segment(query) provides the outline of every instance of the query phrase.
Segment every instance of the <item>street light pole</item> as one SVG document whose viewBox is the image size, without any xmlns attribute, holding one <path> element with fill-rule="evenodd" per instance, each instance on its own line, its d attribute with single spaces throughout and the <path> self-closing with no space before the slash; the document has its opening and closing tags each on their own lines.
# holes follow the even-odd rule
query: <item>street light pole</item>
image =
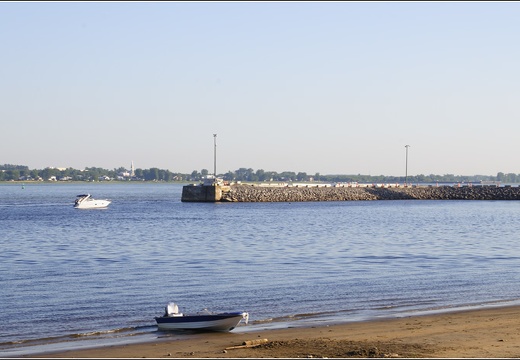
<svg viewBox="0 0 520 360">
<path fill-rule="evenodd" d="M 405 174 L 405 186 L 407 186 L 407 180 L 408 174 L 407 170 L 408 164 L 408 148 L 411 146 L 409 145 L 405 145 L 406 151 L 406 157 Z"/>
<path fill-rule="evenodd" d="M 214 138 L 214 176 L 216 180 L 216 145 L 217 147 L 216 143 L 216 140 L 217 134 L 213 134 Z"/>
</svg>

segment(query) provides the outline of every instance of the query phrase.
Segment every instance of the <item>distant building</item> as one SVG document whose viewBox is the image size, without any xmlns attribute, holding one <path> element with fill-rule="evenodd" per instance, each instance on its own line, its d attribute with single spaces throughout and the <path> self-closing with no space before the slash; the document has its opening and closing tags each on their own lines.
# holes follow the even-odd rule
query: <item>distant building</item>
<svg viewBox="0 0 520 360">
<path fill-rule="evenodd" d="M 131 163 L 130 171 L 126 171 L 120 172 L 117 174 L 117 179 L 120 180 L 131 180 L 135 178 L 135 169 L 133 161 Z"/>
</svg>

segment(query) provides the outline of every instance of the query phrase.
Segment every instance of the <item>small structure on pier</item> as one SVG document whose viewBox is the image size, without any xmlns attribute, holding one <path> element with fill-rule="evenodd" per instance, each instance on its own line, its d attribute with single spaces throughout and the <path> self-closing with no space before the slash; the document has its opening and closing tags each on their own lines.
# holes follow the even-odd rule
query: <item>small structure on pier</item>
<svg viewBox="0 0 520 360">
<path fill-rule="evenodd" d="M 223 192 L 229 191 L 229 185 L 225 183 L 223 179 L 216 177 L 212 175 L 209 175 L 204 178 L 202 183 L 198 184 L 192 184 L 184 186 L 183 188 L 181 200 L 183 202 L 217 202 L 221 201 Z"/>
</svg>

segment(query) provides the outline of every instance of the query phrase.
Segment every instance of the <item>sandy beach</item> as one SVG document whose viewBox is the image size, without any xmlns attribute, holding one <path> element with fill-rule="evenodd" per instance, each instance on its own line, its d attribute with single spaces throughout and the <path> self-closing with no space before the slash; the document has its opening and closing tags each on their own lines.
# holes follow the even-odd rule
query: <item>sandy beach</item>
<svg viewBox="0 0 520 360">
<path fill-rule="evenodd" d="M 424 357 L 435 358 L 520 358 L 520 306 L 507 306 L 437 314 L 347 323 L 338 325 L 303 327 L 247 332 L 244 328 L 239 332 L 201 334 L 194 338 L 170 340 L 166 339 L 152 342 L 117 346 L 112 346 L 27 356 L 35 358 L 180 358 L 309 358 L 387 357 L 418 358 Z"/>
</svg>

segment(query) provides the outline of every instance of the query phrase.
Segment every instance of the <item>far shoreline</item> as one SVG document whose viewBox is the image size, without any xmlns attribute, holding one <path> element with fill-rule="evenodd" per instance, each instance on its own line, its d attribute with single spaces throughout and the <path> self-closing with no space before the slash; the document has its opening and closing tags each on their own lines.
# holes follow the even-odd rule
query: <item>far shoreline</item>
<svg viewBox="0 0 520 360">
<path fill-rule="evenodd" d="M 32 185 L 49 184 L 53 185 L 76 184 L 95 185 L 106 184 L 104 185 L 111 184 L 170 184 L 187 185 L 193 183 L 191 182 L 177 181 L 173 182 L 161 181 L 107 181 L 75 181 L 71 180 L 63 181 L 36 181 L 34 180 L 30 181 L 12 180 L 4 181 L 0 181 L 0 185 L 6 184 L 17 185 Z"/>
</svg>

